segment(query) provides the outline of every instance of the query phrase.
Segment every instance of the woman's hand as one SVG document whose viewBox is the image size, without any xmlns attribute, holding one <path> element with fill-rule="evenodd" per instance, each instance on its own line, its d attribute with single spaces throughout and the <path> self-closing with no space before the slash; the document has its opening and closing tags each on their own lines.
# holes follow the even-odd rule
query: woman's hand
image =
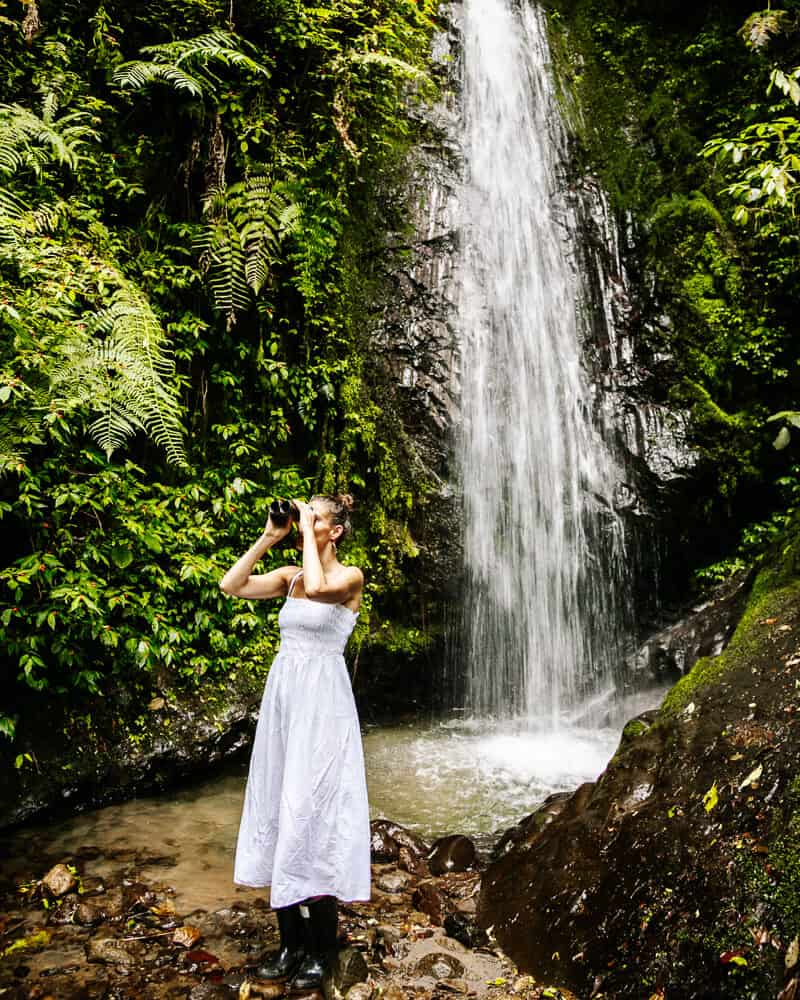
<svg viewBox="0 0 800 1000">
<path fill-rule="evenodd" d="M 316 518 L 316 515 L 310 505 L 303 501 L 294 498 L 293 502 L 297 508 L 300 514 L 299 521 L 299 530 L 304 533 L 307 530 L 313 531 Z"/>
<path fill-rule="evenodd" d="M 288 535 L 292 527 L 292 523 L 291 518 L 287 519 L 286 524 L 280 525 L 274 523 L 270 514 L 263 532 L 262 537 L 271 539 L 275 541 L 280 541 Z"/>
</svg>

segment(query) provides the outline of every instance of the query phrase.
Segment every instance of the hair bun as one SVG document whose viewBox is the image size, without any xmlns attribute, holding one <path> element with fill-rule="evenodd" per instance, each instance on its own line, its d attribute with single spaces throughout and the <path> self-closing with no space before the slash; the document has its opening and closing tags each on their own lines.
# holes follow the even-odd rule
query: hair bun
<svg viewBox="0 0 800 1000">
<path fill-rule="evenodd" d="M 349 512 L 352 512 L 354 505 L 354 497 L 350 494 L 338 494 L 335 498 L 338 503 Z"/>
</svg>

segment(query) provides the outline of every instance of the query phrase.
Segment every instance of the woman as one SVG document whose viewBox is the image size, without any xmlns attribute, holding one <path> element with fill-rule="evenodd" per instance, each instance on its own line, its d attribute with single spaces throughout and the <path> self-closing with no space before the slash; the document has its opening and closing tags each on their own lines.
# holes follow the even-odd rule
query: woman
<svg viewBox="0 0 800 1000">
<path fill-rule="evenodd" d="M 309 503 L 293 501 L 299 512 L 298 546 L 302 551 L 302 569 L 288 565 L 262 575 L 251 574 L 256 562 L 290 532 L 291 522 L 279 527 L 270 518 L 260 539 L 224 576 L 219 586 L 227 594 L 250 599 L 287 598 L 279 614 L 281 643 L 267 680 L 257 726 L 236 853 L 234 882 L 251 887 L 271 886 L 270 901 L 278 917 L 281 950 L 255 972 L 262 979 L 292 978 L 290 988 L 297 991 L 317 988 L 335 956 L 337 939 L 337 900 L 368 900 L 370 896 L 370 834 L 366 784 L 359 724 L 343 652 L 356 621 L 363 588 L 363 572 L 337 561 L 337 544 L 349 534 L 352 496 L 314 496 Z"/>
</svg>

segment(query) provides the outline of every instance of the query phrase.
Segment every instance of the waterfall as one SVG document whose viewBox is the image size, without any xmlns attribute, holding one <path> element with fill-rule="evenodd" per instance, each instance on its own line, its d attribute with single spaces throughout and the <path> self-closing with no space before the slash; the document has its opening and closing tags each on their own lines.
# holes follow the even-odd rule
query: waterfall
<svg viewBox="0 0 800 1000">
<path fill-rule="evenodd" d="M 614 687 L 614 673 L 621 658 L 621 608 L 626 570 L 624 535 L 614 504 L 615 487 L 623 477 L 593 415 L 593 397 L 581 356 L 589 298 L 577 268 L 578 226 L 565 179 L 565 137 L 554 92 L 544 17 L 537 7 L 504 0 L 465 0 L 463 11 L 462 137 L 463 181 L 458 197 L 460 240 L 454 321 L 460 340 L 460 427 L 457 448 L 463 494 L 466 593 L 457 671 L 464 678 L 463 703 L 474 716 L 525 716 L 549 727 L 596 717 Z"/>
</svg>

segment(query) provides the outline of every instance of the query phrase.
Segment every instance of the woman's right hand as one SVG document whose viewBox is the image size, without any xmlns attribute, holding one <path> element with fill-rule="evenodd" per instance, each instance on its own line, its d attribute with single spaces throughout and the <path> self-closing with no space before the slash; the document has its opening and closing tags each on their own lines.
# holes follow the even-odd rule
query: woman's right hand
<svg viewBox="0 0 800 1000">
<path fill-rule="evenodd" d="M 283 525 L 276 524 L 269 515 L 263 534 L 268 537 L 277 540 L 282 540 L 291 532 L 292 522 L 291 518 Z"/>
</svg>

